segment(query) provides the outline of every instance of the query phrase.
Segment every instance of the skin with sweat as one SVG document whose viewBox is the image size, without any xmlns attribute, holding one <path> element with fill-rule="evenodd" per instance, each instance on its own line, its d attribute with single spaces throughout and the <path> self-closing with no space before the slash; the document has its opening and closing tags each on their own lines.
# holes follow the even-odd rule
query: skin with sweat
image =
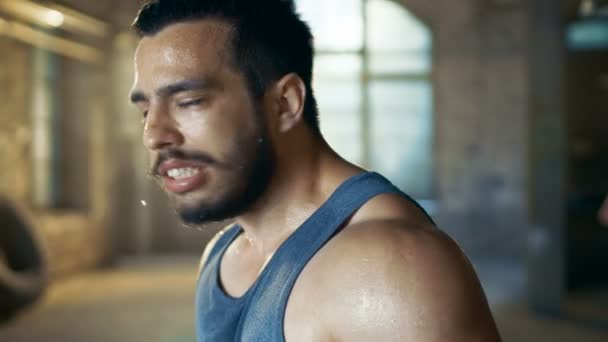
<svg viewBox="0 0 608 342">
<path fill-rule="evenodd" d="M 306 91 L 302 79 L 291 73 L 272 84 L 261 99 L 253 98 L 241 73 L 231 62 L 229 39 L 232 33 L 230 26 L 218 20 L 204 19 L 170 25 L 154 35 L 142 38 L 135 56 L 136 79 L 131 98 L 144 114 L 144 143 L 150 154 L 152 173 L 157 175 L 178 212 L 198 208 L 213 208 L 217 214 L 230 201 L 245 201 L 240 194 L 247 189 L 255 170 L 264 170 L 269 176 L 262 192 L 233 217 L 244 231 L 227 250 L 220 266 L 221 283 L 229 295 L 239 297 L 247 291 L 278 247 L 319 207 L 344 180 L 363 171 L 339 157 L 321 137 L 312 133 L 302 117 Z M 284 324 L 284 333 L 287 342 L 308 341 L 499 341 L 497 331 L 478 281 L 468 261 L 453 242 L 432 225 L 414 205 L 396 195 L 380 195 L 368 202 L 345 223 L 344 229 L 315 255 L 298 278 L 288 303 Z M 204 260 L 215 238 L 205 250 Z M 257 148 L 262 140 L 267 148 Z"/>
</svg>

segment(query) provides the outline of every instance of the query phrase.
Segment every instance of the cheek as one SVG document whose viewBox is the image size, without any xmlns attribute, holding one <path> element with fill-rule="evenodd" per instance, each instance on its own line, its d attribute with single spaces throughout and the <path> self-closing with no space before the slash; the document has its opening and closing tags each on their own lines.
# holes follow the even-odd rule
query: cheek
<svg viewBox="0 0 608 342">
<path fill-rule="evenodd" d="M 186 143 L 200 143 L 206 141 L 214 130 L 215 124 L 208 114 L 192 112 L 194 113 L 188 113 L 181 116 L 179 122 L 180 130 L 185 138 Z"/>
<path fill-rule="evenodd" d="M 180 121 L 179 124 L 186 143 L 196 149 L 205 150 L 211 153 L 223 154 L 246 129 L 243 124 L 244 116 L 240 117 L 224 111 L 219 111 L 212 113 L 193 113 L 184 115 Z"/>
</svg>

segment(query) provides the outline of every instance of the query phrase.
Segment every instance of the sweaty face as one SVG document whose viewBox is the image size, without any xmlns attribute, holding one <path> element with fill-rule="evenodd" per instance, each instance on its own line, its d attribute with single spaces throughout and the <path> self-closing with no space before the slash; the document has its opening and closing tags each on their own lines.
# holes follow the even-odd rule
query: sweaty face
<svg viewBox="0 0 608 342">
<path fill-rule="evenodd" d="M 170 25 L 155 35 L 142 38 L 135 56 L 136 79 L 131 98 L 144 115 L 144 144 L 150 153 L 151 171 L 172 200 L 178 213 L 186 223 L 197 224 L 231 218 L 244 212 L 261 196 L 269 181 L 273 167 L 273 151 L 265 123 L 265 116 L 261 106 L 251 96 L 243 76 L 230 62 L 230 27 L 224 23 L 208 20 Z"/>
</svg>

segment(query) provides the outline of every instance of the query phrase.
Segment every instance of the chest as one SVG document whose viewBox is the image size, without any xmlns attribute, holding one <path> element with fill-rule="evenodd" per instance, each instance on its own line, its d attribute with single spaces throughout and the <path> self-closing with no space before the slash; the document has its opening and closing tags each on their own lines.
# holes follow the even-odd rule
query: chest
<svg viewBox="0 0 608 342">
<path fill-rule="evenodd" d="M 255 294 L 262 292 L 272 300 L 271 302 L 261 299 L 253 310 L 264 317 L 265 312 L 278 312 L 283 310 L 279 307 L 285 305 L 284 314 L 275 318 L 283 322 L 280 325 L 275 324 L 268 329 L 281 329 L 286 342 L 313 341 L 331 341 L 325 317 L 329 314 L 324 306 L 323 289 L 319 288 L 319 270 L 318 263 L 315 257 L 303 267 L 289 288 L 283 287 L 284 281 L 281 272 L 291 269 L 291 265 L 280 265 L 282 259 L 274 260 L 272 264 L 269 257 L 264 258 L 243 251 L 227 250 L 220 264 L 219 281 L 222 288 L 230 297 L 239 298 L 249 294 L 250 289 L 258 287 Z M 262 283 L 258 284 L 261 277 Z M 265 282 L 270 278 L 271 282 Z"/>
</svg>

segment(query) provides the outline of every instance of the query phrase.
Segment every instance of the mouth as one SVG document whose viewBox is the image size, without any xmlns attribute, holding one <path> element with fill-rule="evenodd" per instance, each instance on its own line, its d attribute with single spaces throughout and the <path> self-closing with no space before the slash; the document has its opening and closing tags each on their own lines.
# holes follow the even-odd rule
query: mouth
<svg viewBox="0 0 608 342">
<path fill-rule="evenodd" d="M 204 165 L 196 165 L 174 159 L 165 162 L 160 165 L 158 172 L 158 174 L 162 179 L 165 189 L 169 192 L 177 194 L 184 194 L 193 191 L 202 185 L 205 179 L 204 174 Z"/>
</svg>

